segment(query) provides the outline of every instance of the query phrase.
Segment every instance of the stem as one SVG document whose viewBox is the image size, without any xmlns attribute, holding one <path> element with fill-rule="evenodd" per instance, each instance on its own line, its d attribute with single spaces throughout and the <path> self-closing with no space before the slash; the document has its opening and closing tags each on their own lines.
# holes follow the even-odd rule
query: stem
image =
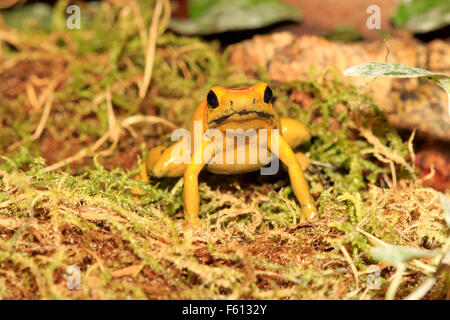
<svg viewBox="0 0 450 320">
<path fill-rule="evenodd" d="M 397 266 L 397 270 L 393 277 L 393 278 L 389 287 L 386 294 L 386 300 L 394 300 L 395 298 L 396 293 L 400 284 L 401 283 L 403 274 L 406 269 L 406 264 L 401 264 Z"/>
</svg>

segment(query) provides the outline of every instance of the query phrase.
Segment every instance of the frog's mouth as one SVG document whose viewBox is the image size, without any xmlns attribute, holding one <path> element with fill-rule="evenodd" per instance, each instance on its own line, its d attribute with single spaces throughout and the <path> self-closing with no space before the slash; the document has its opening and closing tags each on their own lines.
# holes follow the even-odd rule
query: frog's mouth
<svg viewBox="0 0 450 320">
<path fill-rule="evenodd" d="M 220 116 L 220 117 L 213 119 L 208 122 L 208 126 L 211 127 L 216 127 L 226 122 L 231 119 L 233 121 L 246 121 L 256 119 L 266 119 L 270 121 L 274 118 L 274 115 L 268 112 L 263 111 L 243 110 L 239 110 L 241 111 L 234 112 L 230 114 Z"/>
</svg>

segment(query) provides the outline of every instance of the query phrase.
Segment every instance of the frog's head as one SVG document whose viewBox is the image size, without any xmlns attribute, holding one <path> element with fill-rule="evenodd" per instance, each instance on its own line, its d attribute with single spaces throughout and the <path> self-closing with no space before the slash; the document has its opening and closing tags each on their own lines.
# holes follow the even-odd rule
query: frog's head
<svg viewBox="0 0 450 320">
<path fill-rule="evenodd" d="M 248 88 L 228 89 L 218 86 L 211 88 L 206 98 L 207 108 L 206 124 L 208 128 L 216 128 L 220 130 L 233 129 L 264 129 L 275 128 L 277 125 L 278 117 L 272 106 L 273 95 L 273 91 L 266 83 L 260 82 Z"/>
</svg>

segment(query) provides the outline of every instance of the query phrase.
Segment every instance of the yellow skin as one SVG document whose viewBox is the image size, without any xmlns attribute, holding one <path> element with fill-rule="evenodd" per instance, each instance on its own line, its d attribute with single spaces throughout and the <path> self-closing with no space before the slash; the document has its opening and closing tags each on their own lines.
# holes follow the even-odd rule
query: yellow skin
<svg viewBox="0 0 450 320">
<path fill-rule="evenodd" d="M 249 144 L 247 137 L 244 144 L 236 144 L 234 148 L 229 151 L 225 147 L 226 142 L 225 129 L 255 129 L 259 142 L 260 135 L 258 129 L 267 129 L 268 135 L 266 147 L 268 155 L 272 150 L 270 145 L 271 129 L 279 129 L 278 142 L 278 157 L 288 170 L 291 184 L 295 194 L 302 207 L 302 215 L 305 220 L 313 219 L 317 214 L 313 199 L 309 192 L 302 168 L 308 165 L 309 161 L 302 153 L 294 154 L 292 149 L 309 140 L 310 135 L 306 127 L 296 120 L 287 118 L 279 118 L 272 105 L 272 92 L 266 83 L 261 82 L 247 88 L 235 89 L 228 89 L 218 86 L 212 88 L 207 98 L 199 105 L 190 122 L 189 131 L 191 137 L 191 148 L 192 152 L 187 155 L 192 158 L 186 165 L 181 159 L 189 150 L 187 141 L 182 138 L 168 148 L 160 146 L 150 150 L 146 160 L 146 167 L 143 172 L 143 178 L 147 173 L 156 177 L 180 177 L 184 175 L 184 187 L 183 194 L 185 218 L 192 223 L 199 223 L 198 214 L 199 203 L 198 176 L 204 167 L 211 172 L 219 174 L 235 174 L 258 170 L 268 163 L 261 160 L 254 144 Z M 208 129 L 216 129 L 223 134 L 223 144 L 214 143 L 214 138 L 208 137 L 208 132 L 204 135 Z M 194 140 L 194 121 L 201 121 L 201 141 L 195 149 Z M 229 164 L 225 163 L 227 152 L 232 152 L 230 156 L 236 159 L 238 154 L 242 154 L 245 150 L 245 162 Z M 256 163 L 249 161 L 250 151 L 258 154 Z M 211 160 L 222 158 L 224 163 L 218 164 Z"/>
</svg>

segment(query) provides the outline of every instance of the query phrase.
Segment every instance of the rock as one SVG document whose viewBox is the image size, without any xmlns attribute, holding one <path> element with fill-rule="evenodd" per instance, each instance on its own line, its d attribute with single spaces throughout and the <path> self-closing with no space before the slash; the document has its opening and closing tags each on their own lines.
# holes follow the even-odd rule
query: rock
<svg viewBox="0 0 450 320">
<path fill-rule="evenodd" d="M 418 67 L 435 72 L 450 74 L 450 44 L 440 40 L 434 40 L 426 45 L 412 38 L 392 38 L 384 42 L 379 40 L 370 42 L 350 43 L 344 43 L 332 42 L 320 37 L 307 35 L 297 36 L 287 32 L 268 34 L 252 38 L 232 46 L 230 53 L 230 63 L 238 66 L 249 74 L 255 74 L 261 66 L 267 68 L 271 81 L 284 83 L 295 80 L 306 80 L 310 78 L 310 72 L 313 68 L 319 74 L 333 66 L 341 72 L 351 66 L 365 62 L 383 62 L 398 63 L 414 67 Z M 373 78 L 349 78 L 342 76 L 343 81 L 352 83 L 361 88 L 365 92 L 371 92 L 376 102 L 385 113 L 392 124 L 399 128 L 410 129 L 417 128 L 419 133 L 423 133 L 434 138 L 450 141 L 450 118 L 448 114 L 448 107 L 447 96 L 444 90 L 435 84 L 425 79 L 395 79 L 387 77 Z"/>
</svg>

